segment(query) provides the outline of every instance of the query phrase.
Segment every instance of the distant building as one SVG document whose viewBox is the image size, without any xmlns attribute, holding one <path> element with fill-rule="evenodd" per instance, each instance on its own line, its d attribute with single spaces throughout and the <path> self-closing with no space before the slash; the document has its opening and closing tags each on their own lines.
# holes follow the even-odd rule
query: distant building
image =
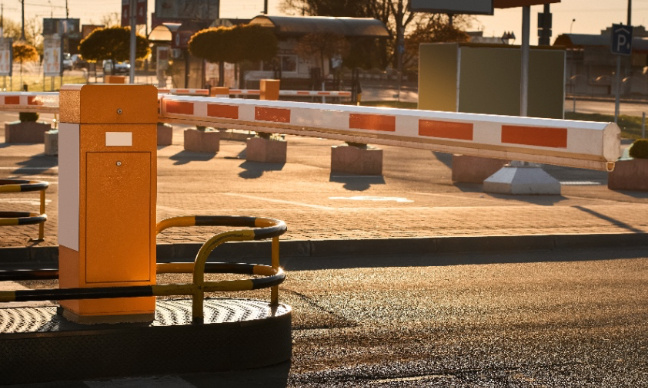
<svg viewBox="0 0 648 388">
<path fill-rule="evenodd" d="M 483 37 L 483 31 L 467 31 L 466 34 L 470 37 L 469 43 L 492 44 L 510 44 L 514 42 L 515 38 L 514 34 L 510 33 L 505 33 L 500 37 Z"/>
<path fill-rule="evenodd" d="M 612 36 L 610 27 L 598 35 L 590 34 L 563 34 L 557 37 L 553 45 L 566 47 L 567 53 L 567 60 L 566 73 L 567 79 L 566 90 L 568 94 L 603 96 L 616 94 L 616 56 L 611 51 Z M 628 56 L 621 56 L 621 77 L 623 81 L 621 87 L 621 95 L 648 96 L 648 33 L 643 26 L 636 26 L 633 30 L 632 55 Z"/>
<path fill-rule="evenodd" d="M 230 26 L 243 23 L 255 24 L 273 29 L 279 41 L 279 51 L 275 60 L 267 63 L 262 62 L 253 64 L 253 68 L 246 71 L 243 84 L 245 88 L 258 88 L 259 79 L 272 78 L 282 79 L 293 87 L 308 85 L 315 78 L 331 76 L 331 69 L 341 62 L 335 58 L 325 58 L 324 69 L 320 69 L 321 65 L 311 58 L 300 58 L 295 49 L 300 38 L 311 33 L 334 33 L 349 38 L 388 38 L 388 32 L 384 24 L 378 20 L 366 18 L 301 17 L 260 15 L 250 20 L 240 19 L 190 20 L 174 19 L 154 26 L 149 36 L 149 40 L 156 45 L 157 57 L 173 61 L 173 66 L 169 68 L 161 62 L 158 66 L 158 76 L 161 80 L 165 76 L 159 72 L 173 73 L 174 87 L 202 88 L 207 84 L 214 85 L 218 78 L 218 65 L 207 63 L 188 54 L 187 44 L 192 35 L 205 28 L 220 26 Z M 235 78 L 237 75 L 232 64 L 225 64 L 225 86 L 236 87 L 241 83 Z"/>
</svg>

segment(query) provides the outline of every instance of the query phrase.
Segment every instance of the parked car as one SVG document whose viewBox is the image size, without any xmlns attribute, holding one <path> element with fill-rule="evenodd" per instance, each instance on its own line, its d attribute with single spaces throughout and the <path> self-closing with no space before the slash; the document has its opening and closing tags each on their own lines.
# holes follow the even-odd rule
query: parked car
<svg viewBox="0 0 648 388">
<path fill-rule="evenodd" d="M 73 61 L 70 53 L 64 53 L 63 58 L 63 70 L 72 70 L 73 66 Z"/>
<path fill-rule="evenodd" d="M 127 62 L 119 62 L 114 64 L 114 72 L 112 71 L 113 67 L 113 60 L 103 60 L 103 70 L 105 74 L 128 74 L 130 71 L 130 64 Z"/>
<path fill-rule="evenodd" d="M 88 62 L 83 59 L 80 54 L 73 54 L 72 56 L 71 54 L 72 65 L 74 69 L 79 69 L 88 68 Z"/>
</svg>

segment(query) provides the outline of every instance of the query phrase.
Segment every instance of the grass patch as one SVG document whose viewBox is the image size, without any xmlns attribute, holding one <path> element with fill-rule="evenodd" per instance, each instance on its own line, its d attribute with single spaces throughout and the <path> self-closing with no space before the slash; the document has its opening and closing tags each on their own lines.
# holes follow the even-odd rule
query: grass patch
<svg viewBox="0 0 648 388">
<path fill-rule="evenodd" d="M 623 115 L 619 115 L 617 123 L 621 130 L 621 137 L 629 139 L 637 139 L 641 138 L 641 134 L 642 118 L 640 117 Z M 565 112 L 565 118 L 569 120 L 591 121 L 600 122 L 614 122 L 614 116 L 612 115 L 599 114 L 593 113 L 593 114 Z"/>
<path fill-rule="evenodd" d="M 14 73 L 13 77 L 0 77 L 0 88 L 6 91 L 22 91 L 22 85 L 27 84 L 29 92 L 40 92 L 59 91 L 62 84 L 86 84 L 87 82 L 86 78 L 82 76 L 68 76 L 64 75 L 63 77 L 43 77 L 42 75 L 24 74 L 21 77 L 19 73 Z"/>
</svg>

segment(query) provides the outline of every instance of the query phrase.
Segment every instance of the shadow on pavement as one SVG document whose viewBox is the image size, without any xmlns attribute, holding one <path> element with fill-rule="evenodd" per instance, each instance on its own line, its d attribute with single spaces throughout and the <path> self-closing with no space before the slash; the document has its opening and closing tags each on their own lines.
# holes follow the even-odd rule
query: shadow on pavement
<svg viewBox="0 0 648 388">
<path fill-rule="evenodd" d="M 244 179 L 253 179 L 260 178 L 265 172 L 270 171 L 281 171 L 286 163 L 269 163 L 253 162 L 245 161 L 238 166 L 245 170 L 240 172 L 239 176 Z"/>
<path fill-rule="evenodd" d="M 48 156 L 44 154 L 38 154 L 24 161 L 17 163 L 21 166 L 12 172 L 19 175 L 35 175 L 39 174 L 48 169 L 58 166 L 58 158 L 55 156 Z"/>
<path fill-rule="evenodd" d="M 216 156 L 216 153 L 204 153 L 190 152 L 184 150 L 168 158 L 171 160 L 175 160 L 174 165 L 182 165 L 187 164 L 193 161 L 208 161 L 212 159 Z"/>
<path fill-rule="evenodd" d="M 642 229 L 637 229 L 630 225 L 592 210 L 581 206 L 574 206 L 573 208 L 587 213 L 599 218 L 607 221 L 614 225 L 628 230 L 635 233 L 643 233 Z"/>
<path fill-rule="evenodd" d="M 452 168 L 452 154 L 444 153 L 433 151 L 432 150 L 432 154 L 436 157 L 436 159 L 445 165 L 449 168 Z"/>
<path fill-rule="evenodd" d="M 343 188 L 350 191 L 364 191 L 370 189 L 371 185 L 385 184 L 384 176 L 363 176 L 347 175 L 343 175 L 336 173 L 335 175 L 331 174 L 329 180 L 330 182 L 343 183 Z"/>
<path fill-rule="evenodd" d="M 199 388 L 216 387 L 244 388 L 253 387 L 283 388 L 287 386 L 291 363 L 287 362 L 278 365 L 264 368 L 228 372 L 182 375 L 182 379 Z"/>
</svg>

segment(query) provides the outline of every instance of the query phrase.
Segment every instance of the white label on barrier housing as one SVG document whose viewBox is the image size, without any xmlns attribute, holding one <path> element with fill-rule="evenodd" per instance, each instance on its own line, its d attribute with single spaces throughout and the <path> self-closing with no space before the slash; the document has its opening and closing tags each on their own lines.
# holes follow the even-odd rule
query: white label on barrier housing
<svg viewBox="0 0 648 388">
<path fill-rule="evenodd" d="M 106 132 L 106 146 L 132 146 L 132 132 Z"/>
</svg>

